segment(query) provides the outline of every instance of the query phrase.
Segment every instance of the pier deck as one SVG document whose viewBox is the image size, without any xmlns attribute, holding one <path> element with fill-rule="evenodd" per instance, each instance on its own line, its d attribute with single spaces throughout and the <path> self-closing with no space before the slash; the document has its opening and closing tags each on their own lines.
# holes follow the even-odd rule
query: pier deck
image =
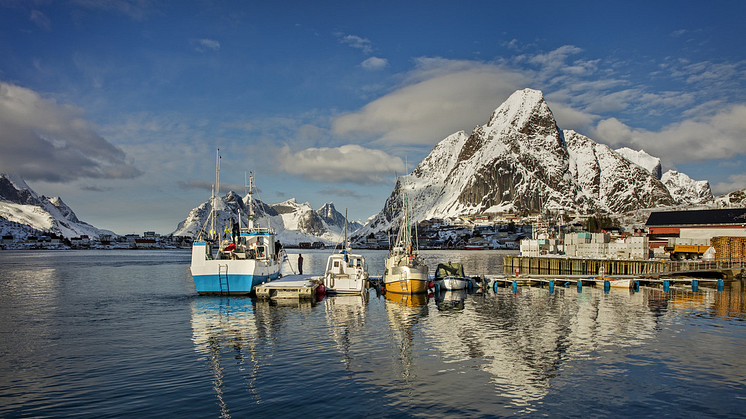
<svg viewBox="0 0 746 419">
<path fill-rule="evenodd" d="M 549 286 L 552 290 L 555 285 L 560 286 L 568 286 L 571 284 L 580 289 L 585 285 L 598 286 L 598 278 L 593 276 L 583 275 L 545 275 L 531 274 L 514 276 L 502 275 L 486 275 L 487 285 L 497 290 L 500 287 L 507 287 L 512 285 L 515 290 L 517 286 Z M 721 279 L 701 278 L 695 278 L 679 276 L 665 276 L 609 275 L 604 277 L 612 280 L 621 279 L 629 279 L 634 281 L 635 290 L 640 286 L 653 286 L 657 287 L 662 286 L 663 290 L 667 291 L 669 286 L 678 285 L 682 285 L 690 286 L 693 291 L 697 291 L 700 284 L 715 286 L 718 290 L 722 290 L 725 282 Z"/>
<path fill-rule="evenodd" d="M 288 275 L 277 280 L 265 283 L 256 287 L 255 292 L 258 299 L 306 299 L 315 297 L 317 290 L 321 283 L 319 275 Z"/>
</svg>

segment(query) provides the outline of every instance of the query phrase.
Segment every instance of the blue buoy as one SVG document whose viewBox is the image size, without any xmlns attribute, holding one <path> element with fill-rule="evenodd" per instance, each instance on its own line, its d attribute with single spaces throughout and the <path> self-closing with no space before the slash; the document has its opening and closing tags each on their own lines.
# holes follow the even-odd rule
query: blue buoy
<svg viewBox="0 0 746 419">
<path fill-rule="evenodd" d="M 695 279 L 693 279 L 692 282 L 692 292 L 698 292 L 698 285 L 699 281 Z"/>
<path fill-rule="evenodd" d="M 496 294 L 498 291 L 498 281 L 496 281 L 498 280 L 494 281 L 493 286 L 493 290 Z"/>
<path fill-rule="evenodd" d="M 610 290 L 610 281 L 608 280 L 604 280 L 604 291 L 607 292 Z"/>
<path fill-rule="evenodd" d="M 578 280 L 577 283 L 577 288 L 578 292 L 582 292 L 582 280 Z"/>
<path fill-rule="evenodd" d="M 550 294 L 554 293 L 555 285 L 555 284 L 554 280 L 550 280 L 549 283 L 549 290 Z"/>
<path fill-rule="evenodd" d="M 635 280 L 634 283 L 634 290 L 635 292 L 639 292 L 639 280 Z"/>
<path fill-rule="evenodd" d="M 717 291 L 723 291 L 724 289 L 724 280 L 720 279 L 717 282 Z"/>
<path fill-rule="evenodd" d="M 512 285 L 513 293 L 517 293 L 518 285 L 517 286 L 517 281 L 513 280 L 512 283 Z"/>
<path fill-rule="evenodd" d="M 663 288 L 664 292 L 668 292 L 669 290 L 670 283 L 669 280 L 664 280 L 663 283 Z"/>
</svg>

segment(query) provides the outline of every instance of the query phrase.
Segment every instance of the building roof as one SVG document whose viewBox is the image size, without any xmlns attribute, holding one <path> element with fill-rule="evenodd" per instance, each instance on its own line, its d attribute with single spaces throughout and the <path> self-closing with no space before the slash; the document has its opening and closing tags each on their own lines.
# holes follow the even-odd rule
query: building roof
<svg viewBox="0 0 746 419">
<path fill-rule="evenodd" d="M 646 226 L 697 226 L 720 225 L 746 225 L 746 208 L 730 208 L 728 209 L 700 210 L 684 211 L 655 212 L 651 213 L 646 223 Z"/>
</svg>

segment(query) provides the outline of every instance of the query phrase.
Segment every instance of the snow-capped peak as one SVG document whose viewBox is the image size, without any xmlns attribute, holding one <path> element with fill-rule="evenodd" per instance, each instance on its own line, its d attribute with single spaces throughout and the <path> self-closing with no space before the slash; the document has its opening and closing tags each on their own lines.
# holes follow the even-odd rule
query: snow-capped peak
<svg viewBox="0 0 746 419">
<path fill-rule="evenodd" d="M 712 192 L 708 181 L 696 181 L 692 179 L 687 175 L 674 170 L 670 170 L 663 174 L 661 180 L 667 187 L 677 204 L 682 205 L 688 205 L 701 203 L 713 199 Z"/>
<path fill-rule="evenodd" d="M 614 150 L 628 160 L 644 168 L 653 174 L 656 178 L 661 179 L 662 173 L 661 162 L 660 158 L 655 157 L 647 153 L 643 150 L 636 151 L 627 147 L 623 147 L 616 150 Z"/>
</svg>

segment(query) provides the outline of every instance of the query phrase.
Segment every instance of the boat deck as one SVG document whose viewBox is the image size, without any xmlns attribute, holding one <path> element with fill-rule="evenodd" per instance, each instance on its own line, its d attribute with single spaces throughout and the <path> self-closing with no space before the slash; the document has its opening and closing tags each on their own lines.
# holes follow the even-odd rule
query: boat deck
<svg viewBox="0 0 746 419">
<path fill-rule="evenodd" d="M 315 298 L 317 289 L 321 283 L 319 275 L 288 275 L 277 280 L 265 283 L 256 287 L 255 292 L 258 299 L 294 299 Z"/>
</svg>

